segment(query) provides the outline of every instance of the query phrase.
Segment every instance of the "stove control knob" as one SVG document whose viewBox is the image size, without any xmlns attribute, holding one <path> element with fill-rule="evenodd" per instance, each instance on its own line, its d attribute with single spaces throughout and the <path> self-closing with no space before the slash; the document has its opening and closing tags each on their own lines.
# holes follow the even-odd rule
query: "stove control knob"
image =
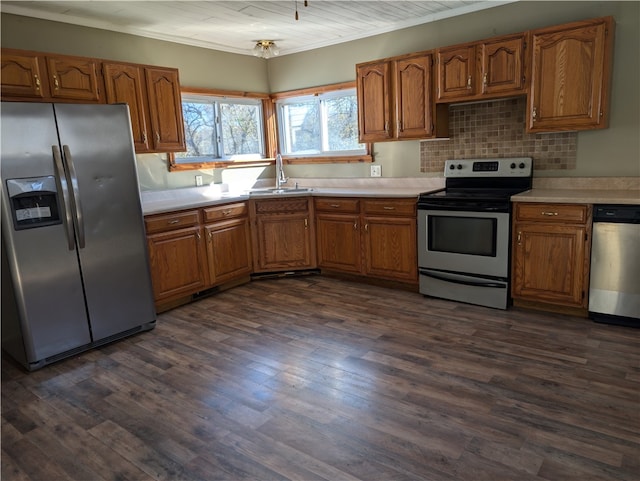
<svg viewBox="0 0 640 481">
<path fill-rule="evenodd" d="M 516 168 L 516 164 L 515 163 L 511 163 L 510 166 L 511 169 L 515 169 Z"/>
<path fill-rule="evenodd" d="M 457 169 L 460 170 L 462 169 L 462 164 L 457 164 Z"/>
<path fill-rule="evenodd" d="M 453 164 L 451 164 L 449 168 L 451 170 L 455 170 L 455 165 Z"/>
<path fill-rule="evenodd" d="M 525 167 L 525 163 L 523 162 L 522 162 L 519 164 L 519 168 L 522 169 L 526 168 Z"/>
</svg>

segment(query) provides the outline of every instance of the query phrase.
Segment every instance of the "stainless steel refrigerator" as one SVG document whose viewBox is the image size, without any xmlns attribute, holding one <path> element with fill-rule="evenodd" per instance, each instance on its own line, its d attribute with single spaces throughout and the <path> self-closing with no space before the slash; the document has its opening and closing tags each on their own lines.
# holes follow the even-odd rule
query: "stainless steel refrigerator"
<svg viewBox="0 0 640 481">
<path fill-rule="evenodd" d="M 94 105 L 3 102 L 1 108 L 2 269 L 2 348 L 30 371 L 71 355 L 155 326 L 155 313 L 128 106 L 124 105 Z"/>
</svg>

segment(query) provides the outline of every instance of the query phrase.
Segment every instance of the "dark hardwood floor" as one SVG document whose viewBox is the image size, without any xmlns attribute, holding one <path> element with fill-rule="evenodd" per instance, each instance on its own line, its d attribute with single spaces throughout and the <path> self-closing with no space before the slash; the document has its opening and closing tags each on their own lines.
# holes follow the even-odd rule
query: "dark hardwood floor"
<svg viewBox="0 0 640 481">
<path fill-rule="evenodd" d="M 640 480 L 640 330 L 596 324 L 588 320 L 514 309 L 502 311 L 425 298 L 417 294 L 314 276 L 253 282 L 160 315 L 156 329 L 27 374 L 5 358 L 2 364 L 2 480 L 81 480 L 200 480 L 401 481 L 434 480 L 548 481 Z"/>
</svg>

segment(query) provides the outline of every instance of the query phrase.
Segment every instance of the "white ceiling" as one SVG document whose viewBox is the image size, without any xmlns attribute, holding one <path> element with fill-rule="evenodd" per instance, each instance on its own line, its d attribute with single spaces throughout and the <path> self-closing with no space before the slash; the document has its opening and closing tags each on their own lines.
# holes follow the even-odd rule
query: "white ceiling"
<svg viewBox="0 0 640 481">
<path fill-rule="evenodd" d="M 115 31 L 240 54 L 251 55 L 256 40 L 277 40 L 281 56 L 371 36 L 513 2 L 518 0 L 363 1 L 342 1 L 308 0 L 308 6 L 304 6 L 304 0 L 272 1 L 96 1 L 9 1 L 1 0 L 0 7 L 2 12 Z M 299 20 L 294 20 L 297 8 Z"/>
</svg>

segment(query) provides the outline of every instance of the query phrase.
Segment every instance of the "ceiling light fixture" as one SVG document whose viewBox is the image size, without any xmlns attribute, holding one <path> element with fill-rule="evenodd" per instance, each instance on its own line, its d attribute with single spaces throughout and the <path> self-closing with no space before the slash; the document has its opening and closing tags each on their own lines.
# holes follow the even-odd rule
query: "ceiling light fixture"
<svg viewBox="0 0 640 481">
<path fill-rule="evenodd" d="M 279 55 L 280 51 L 278 47 L 273 40 L 258 40 L 253 50 L 253 54 L 254 56 L 267 59 L 275 56 Z"/>
</svg>

